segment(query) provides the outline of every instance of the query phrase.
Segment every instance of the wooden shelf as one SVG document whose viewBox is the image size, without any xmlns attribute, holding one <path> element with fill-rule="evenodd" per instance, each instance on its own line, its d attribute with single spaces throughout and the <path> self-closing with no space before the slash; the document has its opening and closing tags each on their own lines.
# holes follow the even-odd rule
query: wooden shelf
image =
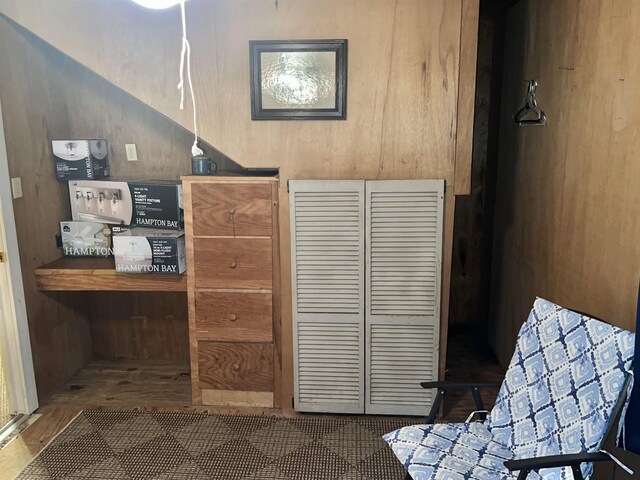
<svg viewBox="0 0 640 480">
<path fill-rule="evenodd" d="M 39 290 L 48 291 L 164 291 L 187 292 L 187 275 L 129 274 L 115 272 L 114 258 L 61 258 L 35 270 L 36 285 Z"/>
</svg>

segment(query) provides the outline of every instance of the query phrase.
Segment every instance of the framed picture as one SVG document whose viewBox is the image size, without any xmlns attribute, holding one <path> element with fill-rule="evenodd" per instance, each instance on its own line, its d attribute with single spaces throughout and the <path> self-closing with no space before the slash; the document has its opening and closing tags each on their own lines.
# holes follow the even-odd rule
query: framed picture
<svg viewBox="0 0 640 480">
<path fill-rule="evenodd" d="M 251 104 L 252 120 L 346 120 L 347 60 L 347 39 L 332 40 L 253 41 L 250 42 Z"/>
</svg>

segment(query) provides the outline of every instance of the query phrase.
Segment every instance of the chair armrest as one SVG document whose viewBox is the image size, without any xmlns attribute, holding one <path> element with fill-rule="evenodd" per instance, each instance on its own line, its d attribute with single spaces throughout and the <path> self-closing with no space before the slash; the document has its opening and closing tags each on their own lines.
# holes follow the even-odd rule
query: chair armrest
<svg viewBox="0 0 640 480">
<path fill-rule="evenodd" d="M 435 381 L 431 382 L 420 382 L 421 387 L 426 389 L 435 388 L 446 390 L 449 389 L 482 388 L 500 387 L 502 383 L 490 382 L 468 382 L 446 381 Z"/>
<path fill-rule="evenodd" d="M 508 460 L 504 462 L 505 467 L 511 471 L 519 471 L 518 480 L 525 480 L 532 470 L 538 470 L 544 468 L 570 467 L 573 473 L 574 480 L 584 480 L 581 469 L 581 464 L 589 462 L 612 461 L 612 458 L 607 454 L 603 452 L 585 452 L 581 453 L 548 456 L 533 458 Z"/>
<path fill-rule="evenodd" d="M 439 381 L 433 382 L 421 382 L 420 384 L 422 388 L 427 389 L 436 388 L 437 392 L 426 423 L 430 424 L 434 423 L 436 417 L 442 403 L 446 391 L 450 389 L 470 389 L 471 391 L 478 411 L 485 411 L 484 406 L 479 391 L 480 388 L 491 387 L 499 387 L 501 383 L 473 382 Z M 482 413 L 480 418 L 483 422 L 486 418 L 486 414 Z"/>
</svg>

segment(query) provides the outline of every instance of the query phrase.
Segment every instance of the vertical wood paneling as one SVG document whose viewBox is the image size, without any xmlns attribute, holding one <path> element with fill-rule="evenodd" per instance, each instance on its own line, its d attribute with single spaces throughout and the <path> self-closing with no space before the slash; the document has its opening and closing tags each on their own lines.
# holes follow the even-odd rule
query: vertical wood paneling
<svg viewBox="0 0 640 480">
<path fill-rule="evenodd" d="M 456 195 L 467 195 L 471 193 L 472 150 L 473 145 L 474 125 L 473 120 L 474 116 L 478 38 L 480 0 L 462 0 L 459 78 L 458 90 L 456 143 L 455 158 L 454 183 Z"/>
<path fill-rule="evenodd" d="M 640 17 L 640 4 L 632 0 L 594 2 L 531 0 L 518 3 L 509 13 L 507 25 L 500 158 L 498 182 L 494 259 L 492 342 L 502 363 L 506 364 L 512 353 L 517 331 L 537 294 L 565 306 L 586 312 L 627 329 L 634 327 L 640 257 L 640 163 L 638 159 L 640 144 L 637 127 L 640 122 L 640 93 L 634 86 L 640 82 L 640 64 L 636 61 L 640 33 L 636 27 Z M 525 79 L 538 79 L 538 99 L 548 118 L 548 126 L 541 128 L 518 128 L 510 118 L 524 95 Z"/>
</svg>

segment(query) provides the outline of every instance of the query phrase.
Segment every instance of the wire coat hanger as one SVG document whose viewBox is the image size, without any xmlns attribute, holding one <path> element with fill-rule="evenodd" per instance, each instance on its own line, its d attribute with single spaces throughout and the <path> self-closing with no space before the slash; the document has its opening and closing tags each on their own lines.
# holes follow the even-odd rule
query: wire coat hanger
<svg viewBox="0 0 640 480">
<path fill-rule="evenodd" d="M 546 126 L 546 116 L 543 110 L 538 106 L 536 96 L 537 80 L 529 80 L 527 82 L 528 86 L 526 95 L 520 108 L 514 116 L 515 123 L 521 126 Z M 528 118 L 532 112 L 535 116 L 535 118 Z"/>
</svg>

